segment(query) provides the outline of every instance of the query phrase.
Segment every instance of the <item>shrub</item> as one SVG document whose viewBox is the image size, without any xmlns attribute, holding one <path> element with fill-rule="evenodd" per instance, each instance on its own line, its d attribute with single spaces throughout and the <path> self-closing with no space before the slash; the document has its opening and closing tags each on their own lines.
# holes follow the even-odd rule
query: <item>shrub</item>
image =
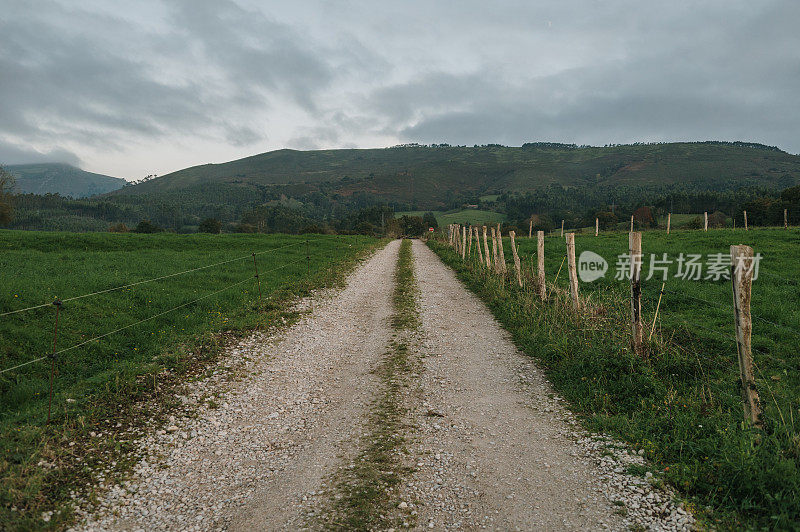
<svg viewBox="0 0 800 532">
<path fill-rule="evenodd" d="M 109 227 L 109 232 L 118 233 L 127 233 L 131 230 L 123 223 L 116 223 L 118 224 L 114 224 Z"/>
<path fill-rule="evenodd" d="M 198 231 L 202 233 L 219 234 L 221 230 L 222 225 L 220 221 L 214 218 L 206 218 L 199 224 Z"/>
<path fill-rule="evenodd" d="M 164 230 L 148 220 L 143 220 L 139 222 L 133 232 L 140 233 L 149 234 L 161 232 Z"/>
</svg>

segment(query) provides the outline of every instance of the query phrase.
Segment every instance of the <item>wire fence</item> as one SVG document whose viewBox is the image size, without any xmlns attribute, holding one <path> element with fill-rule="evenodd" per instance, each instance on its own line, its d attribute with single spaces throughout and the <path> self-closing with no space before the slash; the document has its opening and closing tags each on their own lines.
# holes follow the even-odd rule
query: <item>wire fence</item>
<svg viewBox="0 0 800 532">
<path fill-rule="evenodd" d="M 127 284 L 58 300 L 62 303 L 73 301 L 85 298 L 117 291 L 153 282 L 183 275 L 243 260 L 251 259 L 254 255 L 257 256 L 302 244 L 305 242 L 298 242 L 254 253 L 248 255 L 226 260 L 162 276 L 147 279 Z M 51 306 L 54 303 L 50 302 L 10 311 L 0 313 L 0 317 L 2 317 L 38 309 Z"/>
<path fill-rule="evenodd" d="M 752 360 L 751 353 L 758 355 L 773 374 L 771 380 L 780 380 L 775 371 L 788 371 L 792 366 L 792 345 L 800 335 L 800 330 L 790 322 L 796 320 L 796 314 L 780 306 L 787 304 L 781 298 L 792 298 L 795 294 L 786 294 L 787 287 L 797 287 L 797 280 L 761 268 L 757 273 L 767 278 L 767 285 L 760 291 L 761 284 L 752 283 L 752 301 L 749 284 L 746 289 L 746 314 L 741 313 L 735 294 L 739 283 L 730 268 L 735 264 L 732 251 L 725 283 L 717 282 L 703 287 L 698 293 L 684 283 L 669 287 L 664 272 L 666 287 L 659 278 L 659 290 L 643 292 L 637 272 L 635 283 L 631 282 L 631 312 L 628 316 L 635 326 L 627 325 L 634 347 L 637 343 L 635 322 L 639 321 L 639 344 L 650 343 L 657 325 L 663 331 L 679 331 L 678 335 L 656 337 L 658 342 L 667 343 L 681 349 L 694 343 L 690 340 L 711 341 L 712 350 L 729 352 L 734 360 L 738 355 L 741 364 L 754 366 L 761 377 L 763 385 L 773 392 L 761 368 Z M 456 225 L 445 229 L 441 237 L 442 242 L 452 247 L 469 268 L 477 268 L 484 275 L 492 274 L 502 278 L 505 285 L 537 285 L 536 260 L 538 253 L 525 255 L 522 250 L 527 235 L 516 239 L 510 234 L 505 243 L 511 246 L 515 262 L 522 265 L 531 264 L 533 268 L 521 267 L 520 275 L 514 275 L 515 264 L 503 258 L 503 240 L 499 237 L 488 246 L 498 250 L 499 257 L 494 252 L 490 260 L 477 261 L 470 254 L 470 241 L 462 236 L 473 233 Z M 548 245 L 546 254 L 553 270 L 548 270 L 547 294 L 555 293 L 558 299 L 573 300 L 575 309 L 580 307 L 578 299 L 590 306 L 591 300 L 602 292 L 589 289 L 590 299 L 585 294 L 577 296 L 578 288 L 574 244 L 569 259 L 570 271 L 561 273 L 565 263 L 563 251 L 570 255 L 570 237 L 553 251 L 552 243 Z M 498 266 L 498 261 L 507 263 L 505 268 Z M 619 292 L 611 291 L 612 297 L 617 298 Z M 789 321 L 775 320 L 774 315 Z M 735 286 L 732 299 L 731 283 Z M 646 321 L 642 314 L 650 314 Z M 743 383 L 746 390 L 751 386 Z M 744 341 L 739 333 L 746 335 Z M 609 284 L 601 283 L 604 288 Z"/>
<path fill-rule="evenodd" d="M 306 239 L 232 258 L 198 266 L 184 270 L 107 288 L 45 303 L 7 311 L 0 314 L 0 320 L 18 316 L 24 313 L 47 307 L 56 307 L 55 324 L 53 331 L 53 347 L 52 351 L 8 367 L 0 369 L 0 375 L 5 375 L 40 362 L 51 360 L 53 365 L 61 356 L 125 331 L 191 306 L 238 287 L 251 283 L 257 283 L 259 298 L 261 297 L 261 283 L 263 278 L 272 273 L 304 263 L 308 264 L 300 278 L 306 279 L 311 273 L 310 245 L 322 239 Z M 244 278 L 228 283 L 205 294 L 142 318 L 130 323 L 123 325 L 60 349 L 56 349 L 56 341 L 60 333 L 58 319 L 63 303 L 80 300 L 129 289 L 164 280 L 171 280 L 191 273 L 204 271 L 251 259 L 254 273 L 246 274 Z M 256 257 L 304 245 L 305 249 L 298 258 L 288 257 L 286 261 L 276 266 L 259 271 Z M 53 385 L 53 371 L 51 368 L 49 396 L 52 405 Z M 335 260 L 333 256 L 328 253 L 327 258 Z M 51 416 L 48 411 L 48 423 Z"/>
</svg>

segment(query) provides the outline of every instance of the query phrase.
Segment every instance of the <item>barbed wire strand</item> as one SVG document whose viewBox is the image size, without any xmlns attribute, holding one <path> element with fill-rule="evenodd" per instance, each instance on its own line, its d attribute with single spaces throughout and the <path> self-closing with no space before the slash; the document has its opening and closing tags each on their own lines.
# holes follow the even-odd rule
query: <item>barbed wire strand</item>
<svg viewBox="0 0 800 532">
<path fill-rule="evenodd" d="M 111 292 L 144 284 L 202 270 L 229 263 L 252 258 L 253 254 L 223 261 L 208 265 L 149 279 L 98 291 L 60 300 L 62 303 Z M 53 303 L 46 303 L 21 309 L 0 313 L 0 317 L 2 317 L 27 311 L 50 306 Z M 255 256 L 306 243 L 302 241 L 255 253 Z"/>
<path fill-rule="evenodd" d="M 252 275 L 245 279 L 229 285 L 219 290 L 210 293 L 162 312 L 128 325 L 119 328 L 97 336 L 80 343 L 60 350 L 51 355 L 37 358 L 7 369 L 0 370 L 0 375 L 9 371 L 55 356 L 62 354 L 95 341 L 159 317 L 207 298 L 211 297 L 224 291 L 252 280 Z M 300 262 L 306 259 L 302 258 L 261 273 L 264 274 L 273 272 Z"/>
</svg>

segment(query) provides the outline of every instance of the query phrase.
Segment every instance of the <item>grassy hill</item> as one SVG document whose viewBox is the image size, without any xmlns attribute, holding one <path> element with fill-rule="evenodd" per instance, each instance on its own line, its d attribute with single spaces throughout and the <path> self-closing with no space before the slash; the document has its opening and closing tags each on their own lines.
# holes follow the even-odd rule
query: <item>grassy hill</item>
<svg viewBox="0 0 800 532">
<path fill-rule="evenodd" d="M 44 194 L 53 193 L 79 198 L 102 194 L 121 188 L 127 182 L 123 179 L 84 171 L 71 165 L 58 163 L 45 163 L 41 164 L 10 165 L 5 168 L 16 178 L 17 188 L 22 193 Z"/>
<path fill-rule="evenodd" d="M 306 151 L 279 150 L 225 163 L 191 167 L 116 191 L 119 195 L 157 194 L 176 192 L 201 196 L 210 184 L 262 194 L 266 190 L 278 190 L 290 197 L 319 193 L 346 198 L 356 195 L 375 196 L 385 201 L 416 205 L 418 209 L 440 210 L 458 197 L 475 197 L 511 191 L 530 191 L 550 185 L 603 187 L 632 186 L 666 186 L 680 184 L 690 187 L 713 190 L 725 190 L 746 186 L 779 189 L 800 183 L 800 157 L 770 147 L 745 143 L 703 142 L 590 147 L 545 143 L 528 144 L 518 147 L 489 146 L 477 147 L 440 147 L 406 146 L 389 148 Z"/>
</svg>

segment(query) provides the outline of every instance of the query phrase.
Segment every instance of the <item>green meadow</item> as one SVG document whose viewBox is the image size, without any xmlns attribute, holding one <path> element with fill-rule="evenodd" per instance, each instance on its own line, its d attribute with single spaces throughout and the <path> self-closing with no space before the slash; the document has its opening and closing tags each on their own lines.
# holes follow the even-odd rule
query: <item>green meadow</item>
<svg viewBox="0 0 800 532">
<path fill-rule="evenodd" d="M 630 281 L 616 278 L 619 256 L 628 250 L 628 233 L 576 234 L 576 256 L 590 250 L 608 261 L 608 272 L 599 280 L 579 283 L 581 296 L 589 299 L 592 312 L 576 315 L 570 309 L 565 242 L 560 236 L 545 237 L 545 266 L 547 282 L 560 288 L 549 292 L 547 303 L 540 302 L 530 287 L 535 264 L 536 239 L 516 239 L 528 283 L 523 289 L 484 272 L 473 259 L 463 263 L 450 248 L 436 242 L 430 244 L 468 286 L 483 298 L 523 350 L 540 362 L 555 385 L 590 429 L 607 432 L 644 451 L 657 477 L 677 487 L 706 523 L 725 528 L 794 528 L 800 520 L 800 358 L 797 348 L 800 343 L 800 231 L 776 229 L 727 230 L 656 232 L 643 232 L 643 313 L 647 343 L 647 356 L 635 356 L 630 347 Z M 743 423 L 730 281 L 716 274 L 721 269 L 708 264 L 728 260 L 731 244 L 748 244 L 762 256 L 752 290 L 753 348 L 757 384 L 767 425 L 763 433 Z M 676 278 L 679 255 L 701 255 L 700 280 Z M 674 261 L 666 266 L 667 280 L 657 268 L 649 279 L 652 256 L 661 261 Z M 509 240 L 503 242 L 510 272 L 514 270 Z M 664 290 L 657 319 L 654 314 L 663 282 Z"/>
<path fill-rule="evenodd" d="M 505 214 L 492 211 L 475 209 L 462 209 L 451 211 L 432 211 L 436 218 L 439 228 L 444 227 L 452 223 L 479 225 L 498 223 L 504 222 L 507 218 Z M 416 216 L 423 216 L 427 211 L 405 211 L 396 213 L 397 218 L 403 215 Z"/>
<path fill-rule="evenodd" d="M 0 374 L 0 523 L 22 529 L 39 527 L 41 511 L 58 508 L 82 476 L 89 474 L 87 451 L 97 445 L 86 440 L 89 433 L 115 426 L 135 401 L 148 398 L 184 375 L 212 362 L 226 342 L 250 331 L 287 323 L 296 316 L 288 303 L 314 289 L 337 283 L 354 262 L 381 242 L 364 236 L 262 235 L 88 234 L 0 231 L 0 371 L 48 355 L 53 349 L 56 298 L 61 301 L 53 378 L 52 421 L 47 425 L 51 363 L 50 357 Z M 58 514 L 49 524 L 69 522 L 68 514 Z M 254 275 L 258 267 L 261 295 Z M 44 305 L 21 313 L 17 310 Z"/>
</svg>

